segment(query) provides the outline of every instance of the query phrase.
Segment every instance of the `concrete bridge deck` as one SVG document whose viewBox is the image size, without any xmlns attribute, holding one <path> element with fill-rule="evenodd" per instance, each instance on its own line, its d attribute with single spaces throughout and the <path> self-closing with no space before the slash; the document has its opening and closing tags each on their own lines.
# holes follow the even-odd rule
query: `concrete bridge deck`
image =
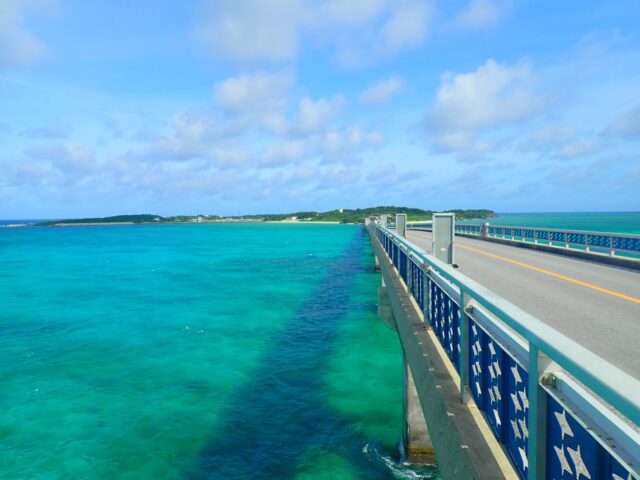
<svg viewBox="0 0 640 480">
<path fill-rule="evenodd" d="M 479 282 L 519 307 L 536 317 L 636 378 L 640 378 L 640 358 L 638 354 L 640 339 L 640 273 L 615 267 L 544 252 L 470 238 L 456 236 L 455 262 L 462 273 Z M 407 239 L 424 250 L 431 252 L 432 237 L 430 232 L 407 231 Z"/>
</svg>

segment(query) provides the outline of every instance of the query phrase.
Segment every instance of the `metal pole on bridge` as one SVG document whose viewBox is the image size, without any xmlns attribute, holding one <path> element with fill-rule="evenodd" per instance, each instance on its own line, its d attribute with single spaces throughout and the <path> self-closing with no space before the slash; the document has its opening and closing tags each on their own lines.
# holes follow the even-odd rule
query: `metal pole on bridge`
<svg viewBox="0 0 640 480">
<path fill-rule="evenodd" d="M 487 222 L 485 222 L 482 226 L 481 224 L 480 232 L 480 236 L 484 238 L 488 237 L 489 229 L 489 225 L 491 225 Z"/>
</svg>

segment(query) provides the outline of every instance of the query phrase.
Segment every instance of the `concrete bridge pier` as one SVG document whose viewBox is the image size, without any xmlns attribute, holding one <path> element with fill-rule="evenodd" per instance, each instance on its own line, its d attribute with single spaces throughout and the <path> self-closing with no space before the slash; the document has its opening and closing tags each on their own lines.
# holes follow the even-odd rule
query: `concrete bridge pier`
<svg viewBox="0 0 640 480">
<path fill-rule="evenodd" d="M 405 458 L 406 461 L 413 464 L 436 464 L 435 453 L 418 394 L 408 362 L 405 357 L 403 361 L 404 418 L 403 443 Z"/>
<path fill-rule="evenodd" d="M 395 331 L 397 330 L 392 308 L 388 294 L 387 288 L 385 284 L 384 280 L 381 276 L 381 285 L 378 290 L 378 315 L 381 320 L 390 328 Z"/>
<path fill-rule="evenodd" d="M 416 464 L 436 464 L 435 454 L 423 411 L 410 367 L 403 353 L 403 440 L 403 449 L 405 461 Z M 378 315 L 386 325 L 397 332 L 396 322 L 384 278 L 381 277 L 381 285 L 378 290 Z"/>
</svg>

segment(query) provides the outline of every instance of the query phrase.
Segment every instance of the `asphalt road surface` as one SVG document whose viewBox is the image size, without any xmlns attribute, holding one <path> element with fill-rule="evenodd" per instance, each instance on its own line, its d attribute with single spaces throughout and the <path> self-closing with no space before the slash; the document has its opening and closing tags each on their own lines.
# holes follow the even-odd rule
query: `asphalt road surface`
<svg viewBox="0 0 640 480">
<path fill-rule="evenodd" d="M 635 377 L 640 379 L 640 273 L 620 268 L 560 255 L 470 238 L 456 236 L 455 260 L 460 272 L 468 276 Z M 407 231 L 407 240 L 430 252 L 432 239 L 430 232 Z"/>
</svg>

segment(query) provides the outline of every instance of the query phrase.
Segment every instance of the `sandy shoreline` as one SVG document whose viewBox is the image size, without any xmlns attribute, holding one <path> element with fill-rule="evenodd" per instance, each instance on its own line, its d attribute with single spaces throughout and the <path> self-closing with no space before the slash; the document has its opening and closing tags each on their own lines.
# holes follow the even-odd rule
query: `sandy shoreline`
<svg viewBox="0 0 640 480">
<path fill-rule="evenodd" d="M 4 228 L 18 228 L 41 227 L 56 227 L 67 228 L 71 227 L 112 226 L 143 225 L 200 225 L 223 224 L 271 224 L 324 225 L 339 225 L 343 222 L 327 221 L 291 221 L 293 220 L 280 221 L 232 220 L 234 221 L 220 221 L 198 222 L 142 222 L 138 223 L 130 222 L 116 222 L 102 223 L 98 222 L 84 223 L 60 223 L 48 225 L 20 224 L 9 224 L 0 226 Z"/>
<path fill-rule="evenodd" d="M 291 224 L 341 224 L 341 222 L 331 221 L 302 221 L 288 220 L 278 221 L 271 220 L 267 221 L 259 222 L 261 223 L 270 223 Z M 221 223 L 225 223 L 223 222 L 218 222 Z M 240 223 L 242 222 L 238 222 L 236 223 Z"/>
</svg>

